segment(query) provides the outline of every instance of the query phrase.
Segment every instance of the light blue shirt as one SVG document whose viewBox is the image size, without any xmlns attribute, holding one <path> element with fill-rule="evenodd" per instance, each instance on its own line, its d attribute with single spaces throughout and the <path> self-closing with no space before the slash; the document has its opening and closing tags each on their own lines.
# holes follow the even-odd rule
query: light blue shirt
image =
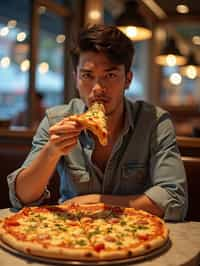
<svg viewBox="0 0 200 266">
<path fill-rule="evenodd" d="M 91 134 L 83 130 L 79 137 L 79 140 L 75 148 L 66 156 L 61 157 L 57 167 L 60 178 L 60 202 L 78 195 L 94 193 L 118 195 L 129 195 L 144 194 L 147 196 L 165 211 L 165 220 L 178 221 L 183 220 L 186 214 L 188 202 L 186 178 L 184 168 L 177 145 L 175 131 L 168 112 L 145 102 L 132 102 L 124 98 L 125 104 L 125 117 L 124 128 L 120 137 L 114 146 L 108 161 L 104 172 L 95 164 L 92 161 L 91 157 L 95 144 Z M 38 153 L 47 142 L 49 137 L 49 127 L 66 117 L 72 114 L 82 113 L 85 109 L 84 103 L 79 99 L 72 99 L 69 104 L 55 107 L 48 109 L 45 117 L 42 121 L 33 139 L 32 148 L 27 158 L 21 167 L 8 176 L 10 199 L 14 207 L 21 208 L 22 204 L 16 196 L 15 189 L 15 180 L 18 173 L 29 165 L 38 154 Z M 48 189 L 46 189 L 43 196 L 37 202 L 33 202 L 32 205 L 41 204 L 45 197 L 50 197 Z M 36 176 L 39 181 L 40 177 Z"/>
</svg>

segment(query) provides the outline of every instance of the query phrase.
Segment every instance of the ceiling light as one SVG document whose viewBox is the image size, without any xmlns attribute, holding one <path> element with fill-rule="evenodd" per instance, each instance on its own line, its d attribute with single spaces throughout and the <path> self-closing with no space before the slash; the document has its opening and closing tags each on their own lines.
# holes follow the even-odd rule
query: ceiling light
<svg viewBox="0 0 200 266">
<path fill-rule="evenodd" d="M 116 24 L 121 31 L 125 34 L 133 41 L 140 41 L 144 40 L 149 39 L 152 37 L 152 33 L 147 24 L 144 18 L 139 12 L 139 7 L 138 3 L 134 0 L 130 1 L 130 0 L 125 3 L 125 9 L 123 13 L 115 20 Z"/>
<path fill-rule="evenodd" d="M 20 64 L 20 68 L 22 72 L 25 72 L 29 70 L 30 66 L 30 61 L 27 59 L 26 59 Z"/>
<path fill-rule="evenodd" d="M 189 13 L 189 7 L 186 5 L 180 4 L 182 5 L 177 5 L 176 7 L 176 11 L 181 14 L 185 14 Z"/>
<path fill-rule="evenodd" d="M 200 45 L 200 36 L 196 36 L 198 35 L 194 36 L 193 36 L 192 40 L 193 44 L 198 45 Z"/>
<path fill-rule="evenodd" d="M 22 32 L 18 33 L 16 38 L 18 42 L 23 42 L 26 38 L 26 33 L 25 32 Z"/>
<path fill-rule="evenodd" d="M 8 28 L 15 28 L 17 24 L 17 21 L 15 20 L 9 20 L 7 24 Z"/>
<path fill-rule="evenodd" d="M 3 36 L 7 36 L 9 32 L 9 28 L 8 27 L 4 27 L 0 29 L 0 36 L 5 37 Z"/>
<path fill-rule="evenodd" d="M 46 10 L 46 7 L 44 6 L 40 6 L 38 9 L 38 13 L 41 15 L 45 14 Z"/>
<path fill-rule="evenodd" d="M 91 10 L 90 12 L 89 10 L 88 16 L 90 20 L 97 21 L 95 20 L 99 21 L 100 20 L 102 16 L 100 11 L 98 10 Z"/>
<path fill-rule="evenodd" d="M 194 53 L 190 53 L 188 57 L 187 63 L 183 66 L 180 67 L 180 73 L 184 76 L 188 77 L 190 79 L 194 79 L 198 77 L 199 75 L 200 77 L 200 64 L 198 64 L 194 55 Z"/>
<path fill-rule="evenodd" d="M 4 57 L 2 58 L 1 58 L 0 62 L 0 66 L 3 68 L 8 68 L 10 65 L 10 58 L 8 57 Z"/>
<path fill-rule="evenodd" d="M 161 52 L 160 55 L 157 56 L 155 60 L 157 64 L 164 66 L 170 66 L 183 65 L 186 63 L 186 59 L 180 52 L 177 46 L 176 45 L 175 41 L 173 38 L 169 38 L 166 43 Z"/>
<path fill-rule="evenodd" d="M 64 42 L 66 38 L 64 34 L 60 34 L 56 36 L 56 42 L 60 44 Z"/>
<path fill-rule="evenodd" d="M 38 69 L 40 74 L 46 74 L 49 70 L 49 64 L 45 62 L 43 62 L 39 64 Z"/>
<path fill-rule="evenodd" d="M 174 73 L 170 75 L 169 80 L 173 85 L 180 85 L 182 81 L 182 78 L 180 74 L 178 73 Z"/>
</svg>

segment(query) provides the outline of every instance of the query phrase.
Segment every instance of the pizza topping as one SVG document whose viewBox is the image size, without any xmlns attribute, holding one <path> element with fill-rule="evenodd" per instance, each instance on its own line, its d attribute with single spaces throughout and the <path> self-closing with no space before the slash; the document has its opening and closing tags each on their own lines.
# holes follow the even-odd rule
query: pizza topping
<svg viewBox="0 0 200 266">
<path fill-rule="evenodd" d="M 95 230 L 89 232 L 88 237 L 90 240 L 92 237 L 93 236 L 101 233 L 100 229 L 98 227 L 96 228 L 95 229 Z"/>
<path fill-rule="evenodd" d="M 8 219 L 5 221 L 5 225 L 8 226 L 19 226 L 20 224 L 17 220 L 13 219 Z"/>
<path fill-rule="evenodd" d="M 86 240 L 84 239 L 79 239 L 81 240 L 76 240 L 76 244 L 80 246 L 86 246 L 87 244 Z"/>
<path fill-rule="evenodd" d="M 99 252 L 105 249 L 105 247 L 104 243 L 99 243 L 95 245 L 94 244 L 94 249 L 95 251 Z"/>
<path fill-rule="evenodd" d="M 106 235 L 104 239 L 107 241 L 112 242 L 116 242 L 117 241 L 116 237 L 115 237 L 111 235 L 107 235 L 107 237 Z"/>
<path fill-rule="evenodd" d="M 108 222 L 112 224 L 117 223 L 121 222 L 120 221 L 120 219 L 118 218 L 113 217 L 109 219 Z"/>
<path fill-rule="evenodd" d="M 144 241 L 149 239 L 149 235 L 142 235 L 138 234 L 137 236 L 140 240 L 144 240 Z"/>
<path fill-rule="evenodd" d="M 37 236 L 38 240 L 47 240 L 51 238 L 49 234 L 45 233 L 41 234 Z"/>
</svg>

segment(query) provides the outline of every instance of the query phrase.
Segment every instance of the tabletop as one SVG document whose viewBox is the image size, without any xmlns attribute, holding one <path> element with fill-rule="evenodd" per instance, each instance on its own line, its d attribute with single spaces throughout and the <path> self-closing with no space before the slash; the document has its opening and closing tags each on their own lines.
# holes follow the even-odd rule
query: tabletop
<svg viewBox="0 0 200 266">
<path fill-rule="evenodd" d="M 180 223 L 167 223 L 170 233 L 170 244 L 169 248 L 158 255 L 150 258 L 125 264 L 121 265 L 148 266 L 200 266 L 200 222 L 184 222 Z M 50 265 L 55 265 L 49 263 L 41 262 L 36 259 L 31 259 L 21 256 L 15 255 L 1 247 L 0 250 L 0 266 L 22 266 L 29 265 L 33 266 Z M 8 209 L 0 209 L 0 219 L 10 214 L 12 212 Z M 80 263 L 78 262 L 73 265 L 80 265 Z M 66 265 L 65 263 L 61 265 Z M 68 265 L 72 264 L 67 264 Z"/>
</svg>

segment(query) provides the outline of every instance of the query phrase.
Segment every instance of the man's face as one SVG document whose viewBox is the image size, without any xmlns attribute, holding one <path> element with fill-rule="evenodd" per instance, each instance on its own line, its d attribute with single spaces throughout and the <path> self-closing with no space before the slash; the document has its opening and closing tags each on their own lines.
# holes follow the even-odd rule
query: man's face
<svg viewBox="0 0 200 266">
<path fill-rule="evenodd" d="M 123 103 L 123 99 L 124 91 L 129 85 L 132 77 L 132 73 L 130 72 L 126 74 L 124 65 L 117 65 L 112 63 L 103 53 L 91 52 L 85 52 L 80 54 L 79 62 L 76 73 L 76 84 L 79 91 L 80 97 L 83 99 L 87 106 L 89 106 L 95 101 L 102 102 L 105 107 L 107 115 L 111 114 L 111 113 L 116 111 Z"/>
</svg>

